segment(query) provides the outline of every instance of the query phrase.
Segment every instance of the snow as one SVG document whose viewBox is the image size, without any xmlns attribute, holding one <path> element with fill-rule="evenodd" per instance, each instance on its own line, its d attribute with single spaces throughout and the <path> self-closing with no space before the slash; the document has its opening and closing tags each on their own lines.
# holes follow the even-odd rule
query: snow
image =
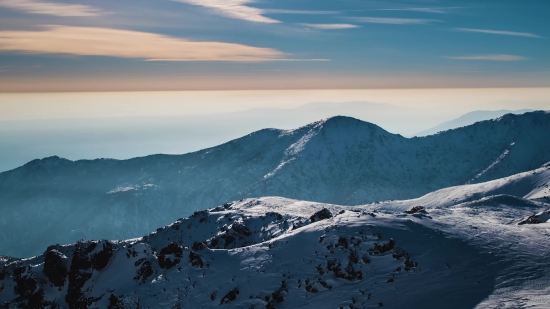
<svg viewBox="0 0 550 309">
<path fill-rule="evenodd" d="M 0 282 L 0 303 L 10 301 L 9 309 L 24 306 L 26 298 L 13 292 L 18 283 L 14 273 L 23 266 L 32 266 L 20 276 L 34 280 L 44 292 L 43 304 L 56 302 L 65 309 L 72 270 L 91 275 L 78 291 L 81 298 L 89 300 L 89 308 L 106 308 L 112 301 L 125 308 L 203 308 L 223 306 L 229 308 L 372 308 L 382 305 L 391 308 L 545 308 L 550 307 L 550 267 L 547 262 L 550 257 L 550 248 L 547 241 L 550 236 L 550 206 L 547 187 L 550 168 L 546 166 L 535 170 L 484 183 L 459 186 L 443 189 L 413 200 L 393 201 L 350 207 L 275 197 L 249 198 L 199 211 L 187 218 L 182 218 L 144 237 L 122 241 L 84 241 L 71 245 L 49 247 L 67 256 L 68 280 L 63 287 L 52 288 L 44 272 L 44 255 L 22 260 L 0 260 L 0 274 L 3 266 L 8 272 Z M 88 268 L 85 261 L 79 269 L 71 266 L 77 248 L 87 253 L 80 258 L 93 263 L 111 245 L 113 249 L 105 266 Z M 538 220 L 532 224 L 518 224 L 535 215 Z M 404 212 L 422 204 L 424 212 L 418 211 Z M 166 258 L 173 266 L 160 263 Z"/>
</svg>

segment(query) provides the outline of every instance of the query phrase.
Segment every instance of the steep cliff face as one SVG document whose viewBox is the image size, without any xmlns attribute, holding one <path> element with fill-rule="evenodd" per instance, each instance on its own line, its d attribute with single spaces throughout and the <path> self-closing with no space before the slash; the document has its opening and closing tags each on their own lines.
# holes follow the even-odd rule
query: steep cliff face
<svg viewBox="0 0 550 309">
<path fill-rule="evenodd" d="M 535 112 L 522 115 L 511 115 L 426 137 L 409 139 L 389 133 L 375 125 L 347 117 L 334 117 L 293 130 L 265 129 L 216 147 L 184 155 L 157 155 L 120 161 L 105 159 L 75 162 L 56 157 L 33 161 L 17 169 L 0 174 L 0 254 L 16 256 L 28 256 L 42 252 L 48 242 L 70 243 L 82 238 L 117 239 L 136 237 L 204 207 L 244 198 L 273 195 L 305 200 L 346 205 L 358 205 L 382 200 L 415 198 L 432 191 L 446 187 L 495 179 L 537 168 L 550 160 L 550 143 L 545 142 L 550 132 L 550 113 Z"/>
</svg>

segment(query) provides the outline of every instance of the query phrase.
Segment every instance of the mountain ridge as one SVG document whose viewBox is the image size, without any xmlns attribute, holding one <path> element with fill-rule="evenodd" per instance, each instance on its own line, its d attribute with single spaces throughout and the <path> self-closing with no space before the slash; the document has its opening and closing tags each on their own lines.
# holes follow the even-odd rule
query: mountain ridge
<svg viewBox="0 0 550 309">
<path fill-rule="evenodd" d="M 35 160 L 20 168 L 0 174 L 0 253 L 18 256 L 37 254 L 45 239 L 66 244 L 82 238 L 126 239 L 134 237 L 169 223 L 172 219 L 205 207 L 239 199 L 262 196 L 276 196 L 344 205 L 356 205 L 391 199 L 410 199 L 450 186 L 487 181 L 538 168 L 550 160 L 550 145 L 541 142 L 550 132 L 550 113 L 536 112 L 523 115 L 510 115 L 433 136 L 409 138 L 390 133 L 375 125 L 348 117 L 336 117 L 320 121 L 292 130 L 265 129 L 211 148 L 183 155 L 156 155 L 119 161 L 107 159 L 72 161 L 53 157 L 43 160 Z"/>
<path fill-rule="evenodd" d="M 494 111 L 482 110 L 473 111 L 465 114 L 457 118 L 444 122 L 426 130 L 417 133 L 413 136 L 424 136 L 436 134 L 440 132 L 458 128 L 476 123 L 476 122 L 488 120 L 498 118 L 504 115 L 509 114 L 522 114 L 528 112 L 532 112 L 535 110 L 527 109 L 520 110 L 498 110 Z"/>
</svg>

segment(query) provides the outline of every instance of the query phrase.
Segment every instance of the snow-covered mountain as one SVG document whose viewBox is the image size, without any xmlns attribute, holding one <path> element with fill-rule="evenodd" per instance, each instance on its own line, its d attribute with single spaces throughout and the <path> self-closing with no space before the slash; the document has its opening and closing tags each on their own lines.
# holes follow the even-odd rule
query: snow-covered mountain
<svg viewBox="0 0 550 309">
<path fill-rule="evenodd" d="M 489 182 L 444 189 L 413 200 L 378 203 L 354 207 L 340 206 L 273 197 L 247 199 L 196 212 L 188 218 L 183 218 L 144 237 L 122 241 L 80 241 L 76 244 L 51 246 L 41 255 L 28 259 L 0 258 L 0 305 L 10 308 L 202 308 L 210 307 L 251 308 L 548 308 L 550 304 L 550 252 L 547 241 L 550 234 L 548 210 L 550 206 L 550 165 L 536 170 Z"/>
<path fill-rule="evenodd" d="M 419 132 L 413 136 L 425 136 L 435 134 L 439 132 L 457 128 L 470 125 L 476 122 L 497 118 L 503 116 L 507 114 L 522 114 L 527 112 L 531 112 L 534 110 L 526 109 L 521 110 L 508 110 L 486 111 L 481 110 L 477 111 L 473 111 L 465 114 L 455 119 L 448 121 L 442 123 L 429 129 Z"/>
<path fill-rule="evenodd" d="M 74 161 L 53 157 L 33 161 L 17 169 L 0 174 L 0 255 L 28 256 L 42 252 L 47 243 L 70 243 L 80 239 L 122 239 L 136 237 L 204 207 L 250 197 L 274 196 L 345 205 L 355 205 L 384 200 L 416 198 L 432 191 L 446 187 L 495 179 L 538 168 L 550 160 L 550 143 L 546 142 L 550 133 L 550 112 L 535 112 L 522 115 L 511 115 L 426 137 L 409 139 L 387 132 L 375 125 L 347 117 L 333 117 L 293 130 L 265 129 L 216 147 L 184 155 L 157 155 L 120 161 L 107 159 Z"/>
</svg>

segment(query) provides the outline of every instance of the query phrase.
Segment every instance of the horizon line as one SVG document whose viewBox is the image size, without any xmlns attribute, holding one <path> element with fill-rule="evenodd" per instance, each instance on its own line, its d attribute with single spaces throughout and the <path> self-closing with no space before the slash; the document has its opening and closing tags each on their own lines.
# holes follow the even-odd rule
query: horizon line
<svg viewBox="0 0 550 309">
<path fill-rule="evenodd" d="M 350 91 L 373 90 L 450 90 L 483 89 L 545 89 L 550 88 L 550 85 L 546 86 L 493 86 L 489 87 L 485 86 L 467 86 L 447 87 L 443 86 L 425 87 L 380 87 L 372 88 L 368 87 L 334 88 L 280 88 L 250 89 L 242 88 L 244 89 L 187 89 L 183 90 L 171 89 L 161 90 L 163 89 L 153 90 L 69 90 L 65 91 L 53 90 L 49 91 L 45 90 L 36 91 L 32 90 L 26 91 L 4 91 L 0 90 L 0 95 L 9 94 L 37 94 L 44 93 L 51 94 L 55 93 L 59 94 L 68 93 L 142 93 L 165 92 L 255 92 L 278 91 Z"/>
</svg>

